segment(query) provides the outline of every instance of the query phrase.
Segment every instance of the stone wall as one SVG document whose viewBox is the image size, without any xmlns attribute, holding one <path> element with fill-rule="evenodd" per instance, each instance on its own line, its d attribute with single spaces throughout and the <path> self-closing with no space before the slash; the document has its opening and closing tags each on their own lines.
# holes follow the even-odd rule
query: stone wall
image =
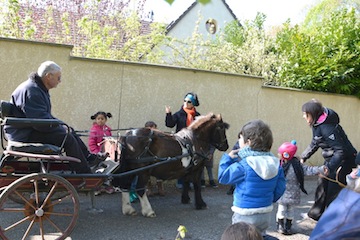
<svg viewBox="0 0 360 240">
<path fill-rule="evenodd" d="M 121 128 L 142 127 L 147 120 L 154 120 L 162 131 L 172 131 L 173 129 L 166 128 L 164 122 L 166 105 L 170 105 L 174 112 L 180 109 L 185 94 L 190 91 L 197 92 L 201 105 L 197 108 L 200 113 L 205 114 L 210 112 L 222 114 L 224 120 L 230 124 L 228 139 L 231 146 L 236 142 L 238 133 L 242 125 L 253 119 L 262 119 L 271 126 L 274 137 L 274 144 L 272 150 L 275 155 L 279 145 L 284 141 L 297 140 L 300 154 L 311 141 L 311 130 L 302 117 L 301 107 L 303 103 L 313 98 L 317 98 L 325 105 L 337 111 L 341 119 L 341 124 L 356 148 L 360 150 L 360 130 L 358 126 L 360 101 L 356 97 L 290 89 L 266 87 L 262 86 L 262 79 L 258 77 L 225 73 L 139 63 L 80 58 L 70 56 L 72 46 L 43 43 L 0 38 L 0 66 L 1 78 L 0 99 L 9 100 L 11 93 L 31 72 L 36 70 L 39 64 L 46 60 L 53 60 L 63 67 L 62 81 L 56 89 L 50 90 L 52 101 L 53 114 L 78 130 L 88 130 L 92 123 L 90 116 L 100 110 L 113 113 L 113 118 L 109 119 L 108 124 L 113 128 Z M 309 164 L 317 165 L 323 163 L 319 152 L 309 160 Z M 214 173 L 217 174 L 217 166 L 221 153 L 216 151 Z"/>
</svg>

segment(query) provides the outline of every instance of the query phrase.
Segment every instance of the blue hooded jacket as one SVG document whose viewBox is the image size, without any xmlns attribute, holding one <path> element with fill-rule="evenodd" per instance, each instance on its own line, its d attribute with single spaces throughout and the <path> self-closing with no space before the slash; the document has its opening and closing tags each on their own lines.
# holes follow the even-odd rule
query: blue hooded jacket
<svg viewBox="0 0 360 240">
<path fill-rule="evenodd" d="M 234 196 L 233 205 L 233 211 L 243 215 L 248 215 L 258 213 L 272 212 L 272 204 L 280 198 L 284 192 L 286 182 L 283 170 L 280 165 L 280 161 L 270 152 L 264 152 L 254 151 L 247 147 L 246 147 L 241 149 L 238 153 L 240 160 L 236 159 L 232 159 L 229 155 L 225 153 L 220 160 L 218 175 L 219 183 L 224 184 L 232 184 L 236 186 L 233 196 Z"/>
</svg>

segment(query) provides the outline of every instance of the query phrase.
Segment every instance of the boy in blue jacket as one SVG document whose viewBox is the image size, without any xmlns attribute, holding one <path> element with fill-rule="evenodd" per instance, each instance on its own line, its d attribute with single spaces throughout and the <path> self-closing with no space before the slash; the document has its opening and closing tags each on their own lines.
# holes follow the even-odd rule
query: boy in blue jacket
<svg viewBox="0 0 360 240">
<path fill-rule="evenodd" d="M 283 170 L 280 165 L 280 160 L 270 152 L 273 142 L 273 138 L 272 133 L 268 125 L 261 120 L 254 120 L 245 124 L 240 131 L 239 145 L 240 149 L 230 151 L 230 154 L 224 154 L 220 161 L 218 175 L 219 183 L 224 184 L 232 184 L 236 186 L 233 195 L 233 205 L 231 209 L 234 213 L 232 217 L 232 224 L 239 222 L 246 222 L 255 225 L 264 237 L 270 222 L 271 213 L 273 209 L 273 204 L 281 197 L 285 190 L 286 183 Z"/>
</svg>

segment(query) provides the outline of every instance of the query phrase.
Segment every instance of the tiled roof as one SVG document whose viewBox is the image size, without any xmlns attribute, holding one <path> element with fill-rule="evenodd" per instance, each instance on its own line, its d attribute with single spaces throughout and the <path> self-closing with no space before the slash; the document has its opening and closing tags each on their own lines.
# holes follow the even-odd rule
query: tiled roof
<svg viewBox="0 0 360 240">
<path fill-rule="evenodd" d="M 65 21 L 63 20 L 65 11 L 60 11 L 55 9 L 49 13 L 43 8 L 37 8 L 25 6 L 21 6 L 19 12 L 22 19 L 25 19 L 29 14 L 29 9 L 32 21 L 32 23 L 35 27 L 35 33 L 30 39 L 36 41 L 44 41 L 48 42 L 68 44 L 76 46 L 81 46 L 83 41 L 87 36 L 81 32 L 81 28 L 78 24 L 83 16 L 74 11 L 66 12 L 67 13 Z M 139 32 L 140 35 L 146 35 L 152 32 L 150 26 L 152 22 L 149 18 L 146 20 L 141 20 L 141 26 Z M 121 28 L 116 21 L 112 21 L 107 18 L 101 18 L 100 23 L 97 18 L 97 22 L 101 25 L 106 23 L 115 26 L 117 32 L 121 33 Z M 129 38 L 125 35 L 112 47 L 117 48 L 121 48 L 128 39 Z M 27 29 L 27 25 L 23 25 L 23 20 L 18 22 L 20 31 L 23 32 Z M 64 27 L 64 23 L 68 23 L 67 28 Z M 50 16 L 51 20 L 48 19 Z"/>
</svg>

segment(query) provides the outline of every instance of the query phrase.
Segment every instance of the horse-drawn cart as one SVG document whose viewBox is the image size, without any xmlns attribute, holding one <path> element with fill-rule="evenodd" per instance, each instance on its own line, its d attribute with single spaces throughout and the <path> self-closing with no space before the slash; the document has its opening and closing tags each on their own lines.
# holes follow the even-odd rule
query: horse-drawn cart
<svg viewBox="0 0 360 240">
<path fill-rule="evenodd" d="M 108 176 L 105 174 L 75 174 L 69 170 L 69 162 L 80 162 L 80 160 L 75 158 L 62 155 L 60 147 L 44 144 L 35 144 L 17 143 L 13 145 L 4 146 L 3 135 L 2 140 L 3 151 L 0 163 L 0 234 L 0 239 L 30 239 L 30 236 L 38 235 L 43 239 L 65 239 L 71 232 L 74 228 L 78 219 L 79 207 L 79 192 L 90 193 L 93 197 L 93 191 L 103 183 Z M 37 125 L 50 124 L 55 125 L 64 124 L 56 120 L 21 119 L 11 118 L 1 118 L 1 127 L 8 124 Z"/>
<path fill-rule="evenodd" d="M 62 155 L 62 147 L 43 144 L 30 144 L 24 143 L 5 146 L 4 136 L 2 135 L 3 154 L 0 160 L 0 238 L 5 240 L 22 239 L 29 239 L 35 235 L 43 239 L 65 239 L 73 231 L 79 216 L 79 193 L 89 194 L 92 198 L 92 205 L 94 201 L 94 190 L 100 186 L 108 179 L 117 179 L 135 175 L 156 168 L 160 168 L 167 164 L 172 164 L 188 157 L 190 153 L 182 151 L 166 156 L 153 154 L 150 144 L 145 155 L 142 149 L 140 166 L 124 168 L 120 171 L 115 172 L 112 164 L 110 170 L 106 170 L 101 173 L 85 174 L 75 173 L 69 170 L 69 163 L 79 162 L 79 159 Z M 53 125 L 67 125 L 60 121 L 45 119 L 23 119 L 8 117 L 2 112 L 1 127 L 9 124 L 34 125 L 48 124 Z M 145 194 L 139 194 L 141 206 L 151 212 L 142 212 L 144 216 L 156 216 Z M 130 204 L 125 204 L 123 195 L 123 213 L 130 215 L 134 213 Z M 147 173 L 143 178 L 139 177 L 137 188 L 144 187 L 144 182 L 151 173 Z M 152 158 L 151 164 L 142 159 Z M 120 158 L 110 160 L 118 164 Z M 200 190 L 200 183 L 198 189 Z"/>
</svg>

